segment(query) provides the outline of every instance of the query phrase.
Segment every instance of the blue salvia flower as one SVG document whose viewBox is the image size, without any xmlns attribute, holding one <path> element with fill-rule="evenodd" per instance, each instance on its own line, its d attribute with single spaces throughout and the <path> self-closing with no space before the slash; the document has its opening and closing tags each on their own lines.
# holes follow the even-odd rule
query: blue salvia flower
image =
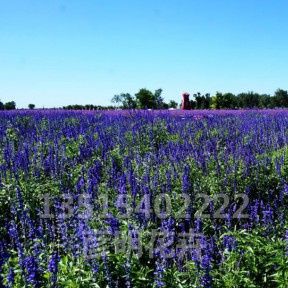
<svg viewBox="0 0 288 288">
<path fill-rule="evenodd" d="M 98 273 L 100 268 L 100 264 L 97 262 L 93 262 L 92 266 L 91 267 L 92 271 L 96 276 L 97 274 Z"/>
<path fill-rule="evenodd" d="M 164 287 L 165 285 L 163 281 L 163 275 L 165 267 L 166 266 L 162 263 L 158 261 L 156 261 L 156 269 L 154 273 L 155 277 L 155 281 L 156 287 Z"/>
<path fill-rule="evenodd" d="M 139 252 L 140 254 L 141 250 L 140 252 L 141 246 L 140 248 L 141 243 L 139 243 L 140 240 L 139 235 L 139 231 L 132 226 L 134 225 L 129 224 L 128 227 L 129 244 L 129 245 L 133 246 L 128 248 L 133 248 L 133 250 Z"/>
<path fill-rule="evenodd" d="M 202 230 L 202 223 L 201 218 L 197 218 L 195 221 L 195 232 L 200 233 Z"/>
<path fill-rule="evenodd" d="M 273 222 L 273 213 L 274 215 L 272 207 L 268 207 L 268 209 L 263 211 L 263 222 L 266 227 L 266 231 L 269 232 L 271 227 L 275 228 L 274 227 Z"/>
<path fill-rule="evenodd" d="M 112 285 L 112 278 L 108 265 L 108 261 L 107 254 L 105 253 L 103 253 L 101 259 L 102 257 L 103 264 L 104 262 L 104 267 L 106 274 L 106 280 L 107 278 L 109 288 L 110 288 L 114 287 Z"/>
<path fill-rule="evenodd" d="M 2 268 L 6 261 L 6 260 L 9 256 L 9 255 L 6 251 L 6 242 L 5 244 L 4 240 L 0 239 L 0 288 L 1 286 L 1 285 L 3 278 L 1 274 L 2 274 Z"/>
<path fill-rule="evenodd" d="M 119 220 L 115 217 L 109 212 L 108 211 L 107 217 L 108 215 L 108 219 L 104 221 L 106 222 L 105 223 L 109 225 L 110 227 L 108 228 L 108 232 L 113 235 L 115 235 L 116 232 L 119 231 Z"/>
<path fill-rule="evenodd" d="M 12 220 L 9 226 L 8 232 L 13 244 L 15 244 L 17 249 L 19 262 L 21 269 L 22 276 L 25 280 L 25 276 L 24 274 L 25 270 L 24 255 L 24 251 L 23 246 L 21 243 L 18 229 L 16 224 L 14 220 Z M 11 212 L 13 213 L 12 210 Z M 0 243 L 1 245 L 1 241 Z"/>
<path fill-rule="evenodd" d="M 254 222 L 256 225 L 259 221 L 259 218 L 258 211 L 260 204 L 259 200 L 257 199 L 256 199 L 253 206 L 251 206 L 250 214 L 249 218 L 251 222 L 251 225 L 253 225 L 252 223 Z"/>
<path fill-rule="evenodd" d="M 203 271 L 204 269 L 204 273 L 201 278 L 201 287 L 209 288 L 212 287 L 212 281 L 213 279 L 210 274 L 210 269 L 212 268 L 211 261 L 211 256 L 207 253 L 208 254 L 204 254 L 201 259 L 201 267 Z"/>
<path fill-rule="evenodd" d="M 224 235 L 223 241 L 223 245 L 226 250 L 227 248 L 229 252 L 230 252 L 235 249 L 236 249 L 236 238 L 228 235 L 226 235 L 225 237 Z"/>
<path fill-rule="evenodd" d="M 131 264 L 129 259 L 127 259 L 125 265 L 124 263 L 125 271 L 125 282 L 126 288 L 130 288 L 131 287 L 130 278 L 131 268 Z"/>
<path fill-rule="evenodd" d="M 58 266 L 59 260 L 58 251 L 57 251 L 55 252 L 54 252 L 51 258 L 48 263 L 48 270 L 51 274 L 52 272 L 52 277 L 50 281 L 52 285 L 56 285 L 57 280 Z"/>
<path fill-rule="evenodd" d="M 33 287 L 40 287 L 39 277 L 38 268 L 38 264 L 36 259 L 32 256 L 27 256 L 24 260 L 24 264 L 27 276 L 27 283 L 33 285 Z"/>
<path fill-rule="evenodd" d="M 285 182 L 284 187 L 284 194 L 287 195 L 288 195 L 288 186 Z"/>
<path fill-rule="evenodd" d="M 172 191 L 171 177 L 171 173 L 170 168 L 166 173 L 166 182 L 167 180 L 166 189 L 167 193 L 170 195 Z"/>
<path fill-rule="evenodd" d="M 288 230 L 286 230 L 285 233 L 286 249 L 286 254 L 288 258 Z"/>
<path fill-rule="evenodd" d="M 9 272 L 7 276 L 7 281 L 8 287 L 14 287 L 15 278 L 15 274 L 13 269 L 11 266 L 9 269 Z"/>
</svg>

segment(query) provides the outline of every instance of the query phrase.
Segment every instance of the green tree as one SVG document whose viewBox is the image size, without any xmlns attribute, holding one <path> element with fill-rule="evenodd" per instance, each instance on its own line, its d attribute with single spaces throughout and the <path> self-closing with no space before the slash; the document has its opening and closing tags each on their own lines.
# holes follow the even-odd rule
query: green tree
<svg viewBox="0 0 288 288">
<path fill-rule="evenodd" d="M 192 110 L 196 109 L 196 106 L 197 104 L 195 100 L 191 99 L 190 101 L 190 105 Z"/>
<path fill-rule="evenodd" d="M 222 108 L 231 109 L 235 109 L 235 108 L 237 105 L 236 96 L 234 94 L 230 93 L 224 93 L 223 96 L 223 101 L 221 109 Z"/>
<path fill-rule="evenodd" d="M 276 107 L 287 108 L 288 106 L 288 92 L 284 90 L 280 89 L 278 89 L 275 91 L 274 98 L 275 105 Z"/>
<path fill-rule="evenodd" d="M 145 88 L 143 88 L 139 90 L 139 92 L 135 94 L 137 105 L 140 109 L 150 109 L 157 108 L 157 102 L 155 101 L 156 97 L 155 96 L 152 92 Z"/>
<path fill-rule="evenodd" d="M 90 104 L 86 104 L 84 107 L 85 110 L 93 110 L 94 109 L 94 105 Z"/>
<path fill-rule="evenodd" d="M 4 107 L 6 111 L 7 110 L 12 110 L 16 109 L 16 103 L 13 101 L 5 103 Z"/>
<path fill-rule="evenodd" d="M 259 103 L 259 108 L 273 108 L 272 99 L 270 96 L 271 95 L 263 94 L 261 96 L 260 94 Z"/>
<path fill-rule="evenodd" d="M 134 97 L 131 94 L 127 93 L 122 93 L 118 95 L 114 95 L 111 101 L 113 103 L 117 103 L 119 108 L 119 103 L 122 103 L 122 108 L 125 109 L 131 109 L 136 108 L 136 101 Z"/>
<path fill-rule="evenodd" d="M 216 92 L 216 94 L 213 98 L 213 100 L 212 104 L 214 109 L 222 109 L 224 105 L 224 97 L 222 93 L 220 92 Z"/>
<path fill-rule="evenodd" d="M 194 94 L 193 93 L 194 100 L 195 98 L 196 106 L 195 108 L 198 109 L 203 109 L 201 108 L 202 106 L 202 99 L 201 94 L 202 93 L 198 92 Z"/>
<path fill-rule="evenodd" d="M 204 109 L 210 109 L 211 104 L 211 100 L 212 101 L 209 93 L 206 93 L 204 96 L 204 100 L 203 98 L 204 104 Z"/>
<path fill-rule="evenodd" d="M 238 96 L 239 106 L 242 108 L 252 108 L 259 107 L 260 101 L 260 95 L 257 93 L 252 92 L 254 91 L 250 91 L 247 93 L 242 93 L 238 94 Z"/>
<path fill-rule="evenodd" d="M 119 94 L 121 95 L 114 95 L 111 101 L 112 103 L 116 103 L 119 108 L 119 105 L 122 101 L 123 96 L 122 95 L 124 94 Z"/>
<path fill-rule="evenodd" d="M 5 109 L 5 105 L 0 101 L 0 110 L 4 110 Z"/>
<path fill-rule="evenodd" d="M 155 89 L 154 98 L 154 102 L 155 100 L 154 106 L 157 106 L 155 107 L 153 108 L 159 108 L 157 109 L 161 108 L 164 102 L 164 100 L 161 96 L 163 90 L 161 89 L 157 89 L 156 91 Z"/>
<path fill-rule="evenodd" d="M 128 93 L 123 93 L 120 95 L 122 100 L 122 105 L 123 109 L 133 109 L 137 107 L 136 102 L 135 97 Z"/>
<path fill-rule="evenodd" d="M 176 109 L 178 107 L 178 103 L 176 101 L 172 100 L 170 100 L 168 106 L 168 108 L 172 108 Z"/>
<path fill-rule="evenodd" d="M 209 109 L 211 104 L 211 98 L 209 93 L 204 94 L 206 95 L 202 95 L 200 94 L 202 93 L 198 92 L 194 94 L 193 95 L 195 100 L 195 104 L 194 102 L 191 106 L 193 110 L 195 106 L 195 109 Z"/>
<path fill-rule="evenodd" d="M 29 104 L 28 107 L 31 111 L 32 110 L 35 108 L 35 104 Z"/>
</svg>

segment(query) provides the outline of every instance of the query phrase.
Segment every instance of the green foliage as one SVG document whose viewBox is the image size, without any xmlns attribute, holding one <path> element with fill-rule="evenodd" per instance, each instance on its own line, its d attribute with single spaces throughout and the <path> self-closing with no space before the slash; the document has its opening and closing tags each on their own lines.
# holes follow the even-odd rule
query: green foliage
<svg viewBox="0 0 288 288">
<path fill-rule="evenodd" d="M 275 287 L 286 287 L 288 276 L 288 257 L 284 254 L 286 242 L 276 238 L 277 237 L 268 238 L 261 236 L 261 232 L 257 229 L 250 232 L 243 230 L 242 231 L 236 230 L 233 232 L 227 234 L 223 234 L 220 238 L 222 238 L 228 235 L 235 238 L 238 248 L 230 252 L 226 250 L 224 260 L 218 268 L 214 270 L 213 275 L 215 278 L 215 287 Z"/>
<path fill-rule="evenodd" d="M 124 109 L 160 109 L 177 108 L 177 103 L 172 100 L 168 103 L 170 104 L 165 103 L 163 97 L 161 96 L 162 94 L 162 89 L 158 89 L 153 93 L 149 90 L 145 88 L 141 88 L 138 93 L 136 93 L 134 97 L 128 93 L 123 93 L 115 95 L 113 97 L 111 100 L 112 103 L 116 103 L 118 107 L 121 102 L 121 108 Z"/>
<path fill-rule="evenodd" d="M 168 106 L 168 108 L 172 108 L 176 109 L 178 107 L 178 103 L 176 101 L 172 100 L 170 100 Z"/>
<path fill-rule="evenodd" d="M 197 93 L 193 95 L 195 100 L 194 102 L 192 99 L 192 105 L 191 105 L 193 109 L 209 109 L 211 104 L 211 101 L 210 94 L 208 93 L 202 96 L 200 92 L 197 92 Z"/>
<path fill-rule="evenodd" d="M 139 92 L 135 94 L 137 105 L 140 109 L 150 109 L 154 108 L 155 109 L 157 108 L 157 104 L 155 95 L 150 91 L 144 88 L 143 88 L 139 90 Z"/>
<path fill-rule="evenodd" d="M 3 102 L 0 101 L 0 110 L 4 110 L 5 108 L 5 104 L 4 106 Z"/>
<path fill-rule="evenodd" d="M 5 106 L 5 110 L 12 110 L 16 109 L 16 103 L 13 101 L 5 103 L 4 108 Z"/>
<path fill-rule="evenodd" d="M 273 100 L 274 103 L 273 103 L 275 107 L 282 107 L 280 108 L 288 107 L 288 92 L 282 89 L 277 89 L 275 92 L 275 94 Z"/>
</svg>

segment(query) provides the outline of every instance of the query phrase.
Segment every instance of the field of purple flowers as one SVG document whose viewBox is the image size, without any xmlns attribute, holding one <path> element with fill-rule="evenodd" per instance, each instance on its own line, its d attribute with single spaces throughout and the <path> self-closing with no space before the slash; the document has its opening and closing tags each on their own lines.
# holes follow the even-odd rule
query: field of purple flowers
<svg viewBox="0 0 288 288">
<path fill-rule="evenodd" d="M 1 112 L 0 120 L 0 287 L 173 287 L 288 287 L 288 110 L 231 111 L 108 111 L 104 112 L 86 111 L 39 111 Z"/>
</svg>

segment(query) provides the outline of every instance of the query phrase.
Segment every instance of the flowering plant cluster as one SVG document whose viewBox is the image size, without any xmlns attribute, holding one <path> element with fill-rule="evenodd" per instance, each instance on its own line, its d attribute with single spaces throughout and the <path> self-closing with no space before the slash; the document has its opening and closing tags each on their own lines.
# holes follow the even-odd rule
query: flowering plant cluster
<svg viewBox="0 0 288 288">
<path fill-rule="evenodd" d="M 0 113 L 0 287 L 204 287 L 288 287 L 288 222 L 288 156 L 287 152 L 288 136 L 288 114 L 285 110 L 235 111 L 135 111 L 75 112 L 75 111 L 8 111 Z"/>
</svg>

